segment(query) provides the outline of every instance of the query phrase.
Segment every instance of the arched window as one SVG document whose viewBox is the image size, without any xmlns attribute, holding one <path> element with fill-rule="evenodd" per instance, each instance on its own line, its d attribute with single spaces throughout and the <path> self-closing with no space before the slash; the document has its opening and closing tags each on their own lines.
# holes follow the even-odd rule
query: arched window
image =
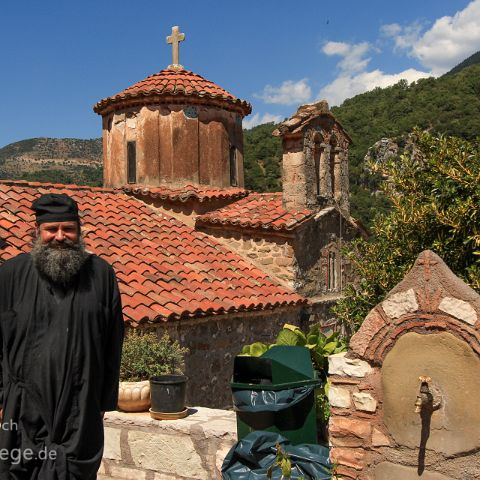
<svg viewBox="0 0 480 480">
<path fill-rule="evenodd" d="M 328 291 L 337 291 L 337 277 L 336 258 L 336 254 L 334 251 L 330 251 L 328 255 L 328 272 L 327 279 L 328 277 L 327 288 Z"/>
<path fill-rule="evenodd" d="M 238 178 L 237 157 L 237 151 L 234 145 L 230 146 L 229 157 L 230 179 L 230 185 L 233 186 L 238 186 Z"/>
<path fill-rule="evenodd" d="M 335 135 L 336 134 L 332 134 L 330 141 L 330 146 L 331 144 L 329 163 L 330 161 L 330 180 L 331 184 L 332 194 L 334 197 L 335 191 L 335 160 L 337 143 L 337 139 Z"/>
<path fill-rule="evenodd" d="M 313 155 L 314 159 L 315 179 L 315 188 L 314 190 L 316 195 L 318 196 L 322 194 L 321 189 L 320 173 L 321 167 L 321 157 L 323 148 L 322 143 L 323 145 L 323 139 L 322 135 L 317 131 L 314 136 L 314 148 Z"/>
<path fill-rule="evenodd" d="M 128 141 L 127 144 L 127 183 L 136 183 L 137 179 L 136 174 L 136 141 Z"/>
</svg>

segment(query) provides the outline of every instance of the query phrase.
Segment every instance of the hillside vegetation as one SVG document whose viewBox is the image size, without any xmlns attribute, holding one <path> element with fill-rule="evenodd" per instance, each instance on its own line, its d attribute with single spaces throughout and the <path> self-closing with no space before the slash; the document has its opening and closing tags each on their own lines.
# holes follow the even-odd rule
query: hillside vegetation
<svg viewBox="0 0 480 480">
<path fill-rule="evenodd" d="M 351 200 L 352 214 L 369 226 L 376 213 L 388 210 L 388 203 L 382 195 L 375 195 L 379 188 L 379 178 L 366 171 L 364 165 L 364 158 L 368 150 L 374 143 L 383 138 L 397 138 L 403 136 L 415 127 L 471 140 L 480 134 L 480 64 L 475 64 L 436 79 L 432 78 L 422 79 L 409 85 L 406 81 L 401 81 L 392 87 L 378 88 L 345 101 L 340 107 L 333 107 L 332 112 L 353 139 L 349 152 Z M 278 188 L 274 178 L 280 178 L 281 148 L 280 139 L 268 138 L 275 126 L 272 123 L 258 126 L 245 131 L 245 174 L 247 186 L 263 192 Z"/>
<path fill-rule="evenodd" d="M 33 181 L 63 183 L 73 183 L 85 185 L 99 186 L 102 182 L 102 144 L 101 139 L 84 140 L 78 139 L 33 138 L 9 144 L 0 150 L 0 179 L 24 180 Z"/>
</svg>

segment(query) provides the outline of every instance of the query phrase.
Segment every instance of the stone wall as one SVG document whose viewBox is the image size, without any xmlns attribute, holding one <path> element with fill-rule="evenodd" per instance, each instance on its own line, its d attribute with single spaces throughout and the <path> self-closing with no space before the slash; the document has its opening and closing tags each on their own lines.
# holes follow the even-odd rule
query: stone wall
<svg viewBox="0 0 480 480">
<path fill-rule="evenodd" d="M 319 212 L 313 221 L 309 222 L 304 228 L 298 231 L 294 241 L 295 269 L 294 287 L 297 292 L 308 297 L 341 292 L 346 284 L 352 280 L 347 259 L 343 257 L 341 251 L 343 244 L 350 241 L 359 234 L 344 217 L 335 208 L 331 207 Z"/>
<path fill-rule="evenodd" d="M 189 378 L 187 386 L 187 405 L 206 406 L 214 408 L 232 408 L 230 384 L 233 368 L 234 357 L 239 353 L 244 345 L 258 341 L 266 343 L 273 342 L 284 323 L 300 325 L 302 320 L 301 315 L 302 307 L 290 307 L 281 309 L 224 315 L 188 320 L 173 321 L 147 327 L 150 329 L 155 328 L 159 338 L 166 330 L 172 339 L 177 340 L 184 346 L 189 348 L 190 352 L 186 359 L 186 374 Z"/>
<path fill-rule="evenodd" d="M 232 227 L 204 225 L 199 230 L 212 236 L 286 286 L 306 297 L 338 298 L 345 285 L 353 280 L 349 263 L 342 255 L 341 250 L 343 244 L 358 236 L 358 231 L 333 206 L 321 211 L 311 220 L 292 232 L 286 233 L 249 230 Z"/>
<path fill-rule="evenodd" d="M 420 255 L 413 268 L 401 283 L 391 291 L 385 300 L 370 312 L 359 331 L 352 338 L 349 352 L 331 356 L 329 370 L 331 385 L 329 396 L 332 408 L 329 428 L 332 447 L 331 457 L 338 465 L 338 473 L 345 479 L 374 480 L 407 480 L 417 478 L 429 480 L 454 480 L 480 478 L 480 410 L 477 405 L 480 391 L 480 296 L 453 274 L 438 256 L 428 250 Z"/>
<path fill-rule="evenodd" d="M 321 102 L 319 104 L 301 106 L 296 113 L 288 120 L 280 124 L 274 135 L 282 137 L 283 152 L 282 167 L 283 205 L 288 209 L 319 209 L 328 206 L 337 205 L 345 214 L 349 214 L 348 148 L 351 141 L 340 125 L 329 111 L 327 103 Z"/>
<path fill-rule="evenodd" d="M 203 231 L 222 243 L 242 256 L 251 263 L 267 273 L 270 276 L 277 279 L 284 285 L 290 288 L 294 289 L 295 268 L 294 247 L 293 249 L 294 239 L 293 234 L 282 234 L 275 232 L 262 232 L 237 228 L 228 228 L 209 225 L 203 225 L 198 230 Z"/>
<path fill-rule="evenodd" d="M 99 473 L 101 478 L 110 478 L 130 480 L 221 480 L 221 466 L 226 455 L 236 440 L 236 417 L 234 412 L 204 408 L 191 409 L 187 418 L 177 420 L 159 421 L 152 419 L 148 413 L 107 412 L 104 419 L 105 431 L 105 445 L 102 463 Z"/>
</svg>

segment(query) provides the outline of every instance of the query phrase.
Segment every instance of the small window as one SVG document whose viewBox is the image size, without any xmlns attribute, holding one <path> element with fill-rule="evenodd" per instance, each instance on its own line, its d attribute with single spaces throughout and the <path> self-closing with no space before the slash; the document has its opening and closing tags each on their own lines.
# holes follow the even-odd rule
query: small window
<svg viewBox="0 0 480 480">
<path fill-rule="evenodd" d="M 315 171 L 316 193 L 317 197 L 321 194 L 320 187 L 320 165 L 321 149 L 320 144 L 316 142 L 315 144 L 314 153 L 314 158 L 315 166 L 314 164 Z"/>
<path fill-rule="evenodd" d="M 127 144 L 127 179 L 128 183 L 136 183 L 137 180 L 136 175 L 136 141 L 128 141 Z"/>
<path fill-rule="evenodd" d="M 327 287 L 328 291 L 336 291 L 337 289 L 337 278 L 336 257 L 336 253 L 334 252 L 329 252 L 328 259 L 328 283 Z"/>
<path fill-rule="evenodd" d="M 231 146 L 230 149 L 229 159 L 230 173 L 230 185 L 233 186 L 238 186 L 237 163 L 237 157 L 236 153 L 237 151 L 235 147 L 236 146 Z"/>
</svg>

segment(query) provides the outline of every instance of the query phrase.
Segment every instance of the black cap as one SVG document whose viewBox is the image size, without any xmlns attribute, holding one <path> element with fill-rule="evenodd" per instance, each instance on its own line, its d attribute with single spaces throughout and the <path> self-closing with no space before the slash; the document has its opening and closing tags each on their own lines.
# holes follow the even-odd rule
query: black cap
<svg viewBox="0 0 480 480">
<path fill-rule="evenodd" d="M 49 194 L 45 194 L 36 199 L 32 204 L 32 208 L 35 212 L 36 216 L 36 220 L 38 224 L 49 222 L 75 221 L 79 222 L 78 210 L 77 203 L 72 198 L 65 194 L 57 194 L 51 193 Z"/>
</svg>

